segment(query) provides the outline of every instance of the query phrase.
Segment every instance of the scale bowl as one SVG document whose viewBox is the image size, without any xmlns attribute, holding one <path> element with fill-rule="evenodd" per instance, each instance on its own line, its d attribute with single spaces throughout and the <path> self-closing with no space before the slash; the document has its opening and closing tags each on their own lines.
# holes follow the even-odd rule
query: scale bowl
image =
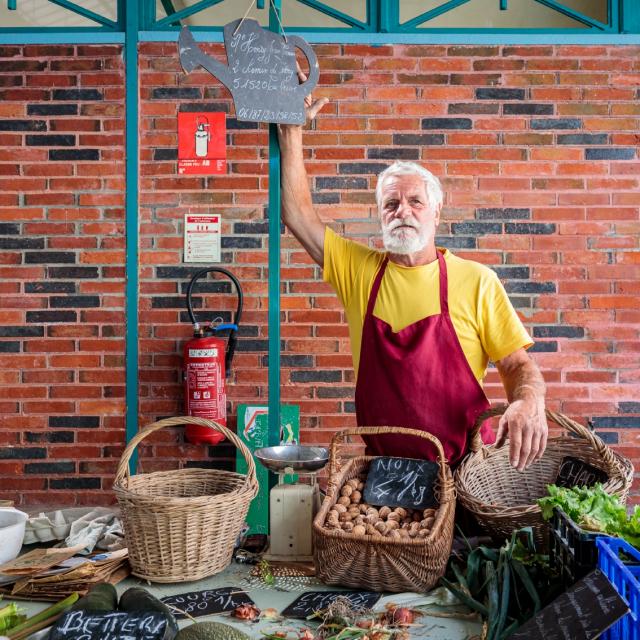
<svg viewBox="0 0 640 640">
<path fill-rule="evenodd" d="M 299 445 L 295 444 L 260 448 L 254 451 L 255 456 L 263 466 L 275 473 L 283 472 L 287 467 L 299 472 L 314 472 L 322 468 L 327 464 L 329 455 L 328 450 L 323 447 L 319 447 Z"/>
</svg>

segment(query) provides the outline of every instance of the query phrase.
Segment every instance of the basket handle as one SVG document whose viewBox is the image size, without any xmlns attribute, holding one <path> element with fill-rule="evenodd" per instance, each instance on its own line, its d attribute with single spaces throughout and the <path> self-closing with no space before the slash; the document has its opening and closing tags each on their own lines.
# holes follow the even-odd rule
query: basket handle
<svg viewBox="0 0 640 640">
<path fill-rule="evenodd" d="M 449 469 L 442 445 L 438 438 L 428 432 L 417 429 L 400 427 L 380 426 L 374 427 L 359 427 L 343 430 L 338 432 L 333 435 L 330 446 L 329 467 L 329 476 L 328 483 L 332 488 L 334 485 L 333 479 L 339 472 L 339 466 L 338 462 L 341 445 L 346 438 L 353 435 L 365 435 L 372 436 L 386 434 L 397 434 L 410 435 L 423 438 L 431 442 L 436 448 L 438 452 L 438 462 L 440 466 L 440 478 L 443 488 L 447 488 L 447 470 Z"/>
<path fill-rule="evenodd" d="M 625 477 L 624 470 L 621 464 L 614 454 L 613 450 L 608 446 L 604 442 L 600 437 L 582 425 L 563 414 L 554 412 L 548 409 L 545 409 L 546 418 L 580 438 L 587 440 L 602 458 L 608 467 L 614 470 L 621 479 Z M 471 452 L 477 452 L 484 446 L 480 436 L 480 430 L 483 423 L 486 419 L 503 414 L 509 405 L 503 404 L 491 408 L 478 416 L 470 434 L 470 438 L 471 442 L 470 447 Z"/>
<path fill-rule="evenodd" d="M 247 465 L 246 481 L 253 485 L 257 485 L 255 463 L 252 455 L 244 443 L 232 431 L 215 421 L 202 418 L 186 416 L 167 418 L 153 423 L 137 433 L 128 444 L 121 457 L 115 476 L 115 483 L 121 483 L 124 478 L 129 478 L 129 461 L 135 449 L 140 442 L 152 433 L 165 427 L 176 426 L 187 424 L 194 424 L 211 428 L 221 433 L 239 449 L 246 461 Z"/>
</svg>

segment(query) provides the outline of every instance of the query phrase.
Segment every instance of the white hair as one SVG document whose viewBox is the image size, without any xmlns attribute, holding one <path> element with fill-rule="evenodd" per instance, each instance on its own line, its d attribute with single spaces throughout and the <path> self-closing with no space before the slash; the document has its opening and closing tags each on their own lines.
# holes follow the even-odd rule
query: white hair
<svg viewBox="0 0 640 640">
<path fill-rule="evenodd" d="M 378 175 L 378 179 L 376 187 L 376 200 L 379 212 L 382 212 L 382 189 L 384 181 L 388 178 L 393 176 L 416 175 L 420 177 L 423 181 L 428 199 L 431 206 L 435 209 L 439 209 L 443 202 L 443 191 L 439 179 L 429 171 L 417 163 L 409 161 L 396 161 L 385 169 Z"/>
</svg>

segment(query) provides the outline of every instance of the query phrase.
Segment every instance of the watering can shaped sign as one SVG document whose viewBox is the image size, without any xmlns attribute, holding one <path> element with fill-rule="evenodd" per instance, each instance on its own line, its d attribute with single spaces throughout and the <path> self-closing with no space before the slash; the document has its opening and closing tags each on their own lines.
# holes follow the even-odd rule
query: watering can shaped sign
<svg viewBox="0 0 640 640">
<path fill-rule="evenodd" d="M 228 62 L 228 66 L 205 54 L 195 41 L 187 27 L 182 28 L 178 41 L 180 61 L 184 70 L 188 73 L 201 66 L 221 81 L 231 92 L 235 106 L 237 119 L 241 121 L 282 123 L 287 124 L 305 124 L 304 99 L 317 84 L 319 76 L 319 66 L 314 52 L 308 43 L 298 36 L 282 36 L 264 29 L 253 19 L 232 21 L 224 27 L 224 41 Z M 300 85 L 296 70 L 296 47 L 301 48 L 309 63 L 308 79 Z"/>
</svg>

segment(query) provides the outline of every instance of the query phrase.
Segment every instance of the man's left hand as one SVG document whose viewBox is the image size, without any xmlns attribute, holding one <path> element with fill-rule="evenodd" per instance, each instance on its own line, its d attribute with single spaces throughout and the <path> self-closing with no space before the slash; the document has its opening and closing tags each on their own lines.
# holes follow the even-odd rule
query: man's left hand
<svg viewBox="0 0 640 640">
<path fill-rule="evenodd" d="M 510 445 L 510 462 L 518 471 L 522 471 L 541 458 L 545 450 L 548 436 L 548 429 L 543 402 L 532 399 L 525 400 L 515 400 L 509 405 L 499 421 L 496 443 L 496 448 L 503 446 L 508 436 Z"/>
</svg>

